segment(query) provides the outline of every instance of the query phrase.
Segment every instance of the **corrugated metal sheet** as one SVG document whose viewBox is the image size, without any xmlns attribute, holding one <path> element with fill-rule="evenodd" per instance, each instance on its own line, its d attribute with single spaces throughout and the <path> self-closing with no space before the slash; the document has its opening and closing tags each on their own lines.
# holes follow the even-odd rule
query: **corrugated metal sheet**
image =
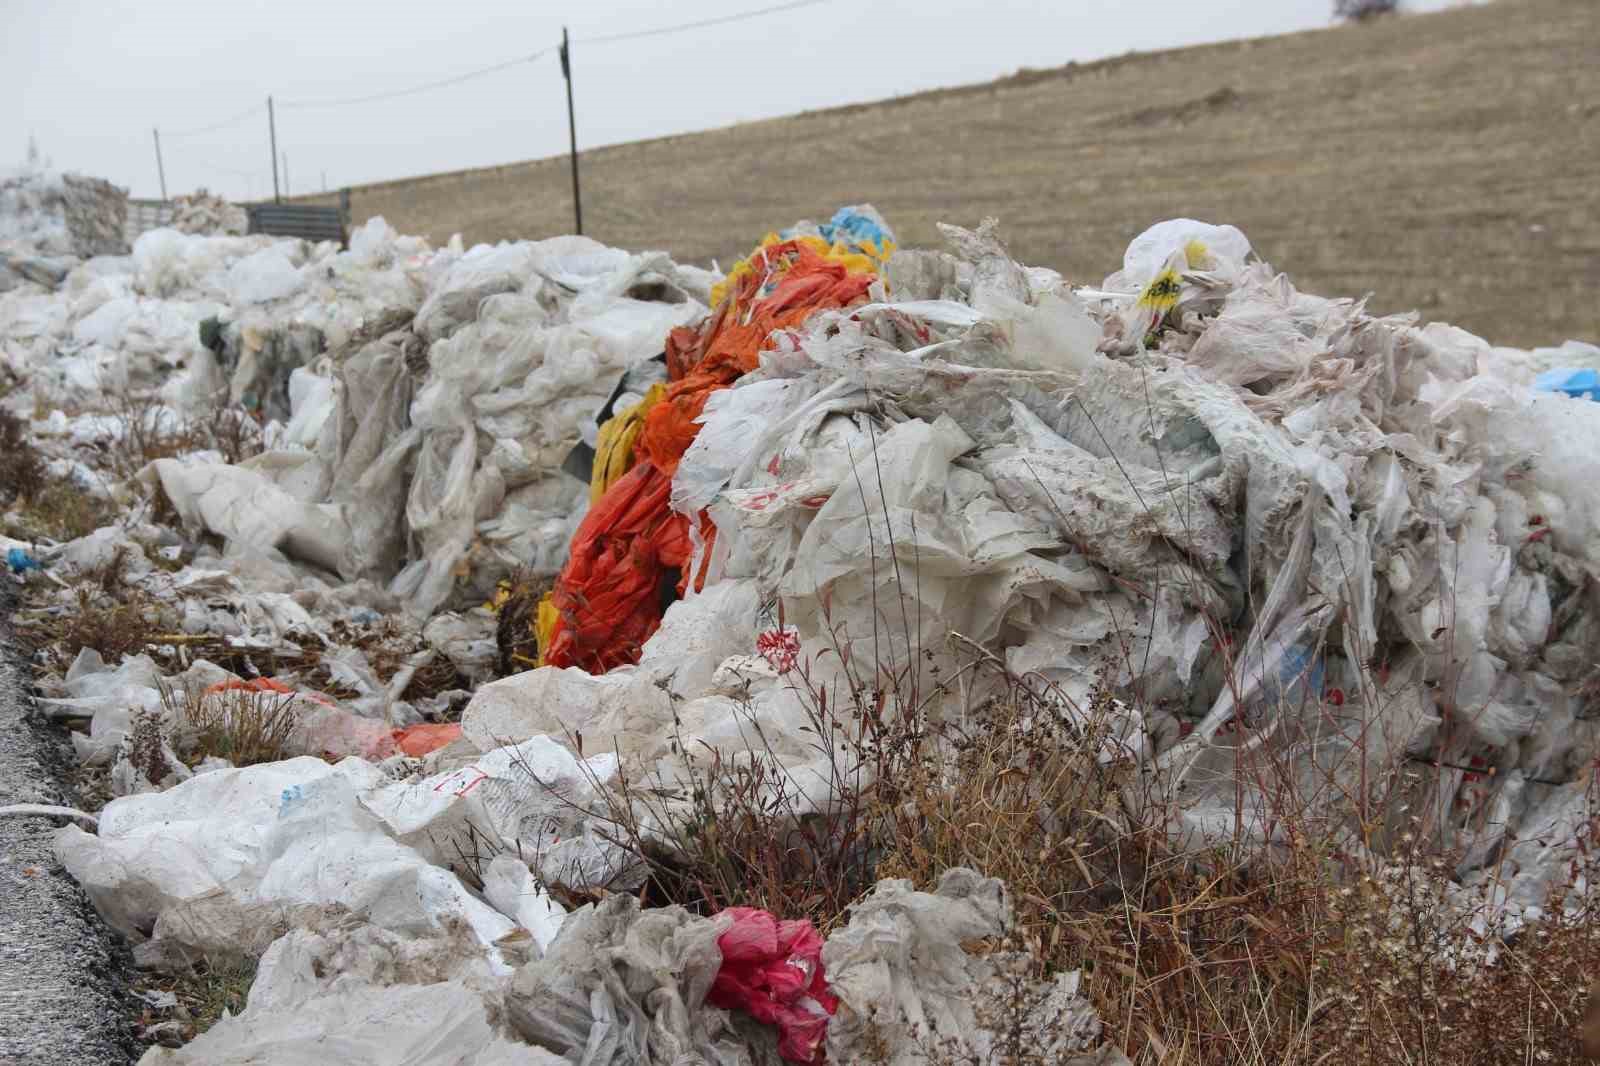
<svg viewBox="0 0 1600 1066">
<path fill-rule="evenodd" d="M 249 232 L 280 236 L 297 237 L 314 241 L 333 240 L 347 246 L 347 236 L 343 212 L 338 207 L 324 207 L 296 204 L 261 204 L 248 207 Z"/>
</svg>

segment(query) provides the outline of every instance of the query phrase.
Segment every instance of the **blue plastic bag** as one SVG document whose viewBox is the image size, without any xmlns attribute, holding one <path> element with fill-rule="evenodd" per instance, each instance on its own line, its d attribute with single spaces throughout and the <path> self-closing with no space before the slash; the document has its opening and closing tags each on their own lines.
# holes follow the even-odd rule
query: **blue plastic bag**
<svg viewBox="0 0 1600 1066">
<path fill-rule="evenodd" d="M 14 547 L 7 550 L 6 557 L 6 563 L 12 574 L 21 574 L 31 570 L 42 570 L 42 565 L 27 552 L 23 549 Z"/>
<path fill-rule="evenodd" d="M 1538 391 L 1563 393 L 1570 396 L 1592 400 L 1600 400 L 1600 372 L 1592 368 L 1557 368 L 1540 374 L 1535 382 L 1534 387 Z"/>
</svg>

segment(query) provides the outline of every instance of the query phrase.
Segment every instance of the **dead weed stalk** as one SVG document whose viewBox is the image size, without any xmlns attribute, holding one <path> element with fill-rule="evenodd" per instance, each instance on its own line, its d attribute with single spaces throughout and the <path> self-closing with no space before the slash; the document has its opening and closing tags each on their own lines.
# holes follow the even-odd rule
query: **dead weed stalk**
<svg viewBox="0 0 1600 1066">
<path fill-rule="evenodd" d="M 160 685 L 161 700 L 170 720 L 178 723 L 177 748 L 192 767 L 208 757 L 219 757 L 239 767 L 279 761 L 289 757 L 289 748 L 300 721 L 294 695 L 236 689 L 214 692 L 192 685 L 174 686 Z"/>
</svg>

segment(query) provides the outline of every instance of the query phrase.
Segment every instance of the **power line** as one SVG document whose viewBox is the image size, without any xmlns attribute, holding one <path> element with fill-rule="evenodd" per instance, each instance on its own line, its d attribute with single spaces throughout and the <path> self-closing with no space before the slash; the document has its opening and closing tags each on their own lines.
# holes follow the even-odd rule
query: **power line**
<svg viewBox="0 0 1600 1066">
<path fill-rule="evenodd" d="M 213 124 L 189 130 L 167 131 L 167 137 L 185 137 L 214 131 L 240 122 L 259 114 L 265 110 L 264 106 L 259 104 L 232 117 Z"/>
<path fill-rule="evenodd" d="M 278 101 L 278 107 L 291 108 L 331 107 L 383 101 L 455 85 L 533 61 L 558 50 L 556 45 L 529 54 L 457 75 L 400 89 L 352 97 Z M 574 43 L 596 45 L 653 37 L 737 22 L 823 4 L 829 0 L 792 0 L 758 9 L 663 27 L 576 39 Z M 218 130 L 261 114 L 265 109 L 263 105 L 256 106 L 219 122 L 189 130 L 166 131 L 166 137 L 186 137 Z"/>
<path fill-rule="evenodd" d="M 402 89 L 356 97 L 300 101 L 280 101 L 279 106 L 289 108 L 329 107 L 380 101 L 450 86 L 533 61 L 555 50 L 554 46 L 548 47 L 533 53 L 459 75 Z"/>
<path fill-rule="evenodd" d="M 736 22 L 776 13 L 820 5 L 829 0 L 791 0 L 793 1 L 760 9 L 654 29 L 626 32 L 589 38 L 577 38 L 575 44 L 603 44 L 656 36 Z"/>
</svg>

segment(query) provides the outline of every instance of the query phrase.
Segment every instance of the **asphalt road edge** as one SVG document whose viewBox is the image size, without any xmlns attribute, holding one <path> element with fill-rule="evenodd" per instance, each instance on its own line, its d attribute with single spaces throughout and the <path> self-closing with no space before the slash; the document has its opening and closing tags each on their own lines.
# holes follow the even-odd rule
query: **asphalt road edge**
<svg viewBox="0 0 1600 1066">
<path fill-rule="evenodd" d="M 17 1066 L 121 1066 L 134 1062 L 139 1050 L 133 1034 L 134 1001 L 129 988 L 131 957 L 127 944 L 107 928 L 80 887 L 57 862 L 52 847 L 53 833 L 67 821 L 59 817 L 0 817 L 0 1063 Z M 37 803 L 77 806 L 68 778 L 73 756 L 69 737 L 34 711 L 28 667 L 11 622 L 19 598 L 16 582 L 0 567 L 0 804 Z"/>
</svg>

